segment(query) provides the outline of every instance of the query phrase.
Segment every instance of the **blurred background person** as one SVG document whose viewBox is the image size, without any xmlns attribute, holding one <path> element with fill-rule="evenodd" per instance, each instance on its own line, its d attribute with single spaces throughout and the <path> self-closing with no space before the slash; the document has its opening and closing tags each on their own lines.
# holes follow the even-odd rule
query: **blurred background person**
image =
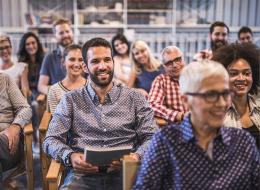
<svg viewBox="0 0 260 190">
<path fill-rule="evenodd" d="M 112 38 L 111 43 L 113 50 L 113 52 L 114 56 L 113 56 L 115 67 L 114 65 L 115 70 L 114 71 L 115 81 L 127 85 L 128 79 L 129 81 L 129 77 L 131 70 L 131 66 L 129 54 L 130 50 L 130 45 L 128 41 L 124 35 L 122 34 L 117 34 Z"/>
<path fill-rule="evenodd" d="M 159 74 L 163 73 L 163 68 L 160 62 L 152 55 L 151 51 L 146 42 L 145 42 L 141 40 L 137 40 L 132 44 L 130 52 L 130 58 L 132 66 L 132 70 L 129 78 L 128 85 L 128 86 L 137 88 L 137 89 L 147 97 L 151 87 L 153 81 Z"/>
<path fill-rule="evenodd" d="M 238 32 L 238 40 L 240 43 L 244 43 L 253 42 L 253 34 L 252 30 L 248 27 L 246 26 L 244 26 L 240 28 Z"/>
<path fill-rule="evenodd" d="M 53 30 L 55 37 L 56 38 L 58 47 L 54 50 L 46 55 L 44 59 L 41 67 L 39 81 L 38 86 L 38 90 L 42 93 L 47 95 L 48 91 L 49 86 L 58 82 L 64 78 L 66 74 L 65 70 L 62 65 L 61 61 L 63 52 L 65 48 L 73 43 L 73 33 L 71 24 L 69 20 L 65 19 L 59 19 L 54 22 L 53 26 Z"/>
<path fill-rule="evenodd" d="M 1 58 L 0 65 L 0 72 L 3 72 L 9 75 L 16 83 L 25 96 L 26 96 L 28 91 L 29 91 L 28 72 L 28 67 L 26 63 L 14 61 L 12 58 L 12 46 L 11 41 L 9 37 L 3 34 L 1 34 L 0 37 L 0 60 Z"/>
<path fill-rule="evenodd" d="M 29 82 L 29 88 L 27 92 L 25 92 L 26 95 L 30 105 L 31 105 L 33 114 L 32 120 L 32 124 L 34 128 L 34 143 L 33 145 L 34 151 L 38 152 L 37 145 L 38 141 L 37 136 L 37 129 L 39 125 L 40 116 L 39 109 L 39 105 L 37 101 L 37 97 L 39 96 L 39 93 L 37 88 L 39 77 L 41 65 L 44 57 L 44 51 L 41 43 L 37 35 L 32 32 L 26 32 L 22 37 L 20 41 L 19 47 L 17 55 L 18 57 L 18 61 L 26 64 L 28 69 L 27 78 Z"/>
<path fill-rule="evenodd" d="M 234 94 L 231 107 L 228 110 L 225 120 L 225 126 L 229 127 L 233 127 L 246 130 L 254 137 L 259 150 L 260 150 L 260 102 L 252 95 L 257 95 L 259 86 L 259 78 L 260 80 L 259 71 L 260 51 L 254 44 L 249 43 L 245 44 L 231 44 L 218 49 L 214 55 L 213 59 L 223 64 L 227 70 L 229 74 L 230 78 L 230 87 Z"/>
<path fill-rule="evenodd" d="M 82 74 L 83 72 L 83 60 L 81 46 L 74 44 L 71 45 L 65 48 L 63 55 L 62 63 L 66 69 L 66 75 L 64 79 L 55 84 L 50 87 L 48 94 L 48 98 L 47 98 L 51 113 L 52 114 L 54 113 L 56 108 L 59 103 L 62 96 L 64 94 L 69 91 L 77 89 L 81 87 L 86 86 L 88 80 L 84 78 Z"/>
<path fill-rule="evenodd" d="M 210 45 L 210 49 L 206 49 L 201 51 L 194 56 L 193 59 L 196 60 L 211 59 L 212 57 L 214 52 L 219 48 L 227 44 L 228 44 L 228 36 L 230 31 L 229 28 L 224 22 L 217 21 L 213 23 L 212 23 L 209 30 Z"/>
</svg>

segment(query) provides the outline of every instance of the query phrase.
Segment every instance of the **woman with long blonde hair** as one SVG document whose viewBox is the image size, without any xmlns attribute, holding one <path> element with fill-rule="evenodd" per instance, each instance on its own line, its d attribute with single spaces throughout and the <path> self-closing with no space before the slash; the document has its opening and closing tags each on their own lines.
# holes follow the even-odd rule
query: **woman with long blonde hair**
<svg viewBox="0 0 260 190">
<path fill-rule="evenodd" d="M 146 96 L 147 96 L 150 90 L 152 83 L 156 76 L 157 76 L 163 72 L 163 68 L 160 62 L 153 56 L 149 47 L 146 42 L 145 42 L 141 40 L 137 40 L 132 44 L 130 54 L 130 59 L 132 66 L 132 70 L 129 78 L 128 85 L 128 86 L 137 88 L 140 91 Z"/>
</svg>

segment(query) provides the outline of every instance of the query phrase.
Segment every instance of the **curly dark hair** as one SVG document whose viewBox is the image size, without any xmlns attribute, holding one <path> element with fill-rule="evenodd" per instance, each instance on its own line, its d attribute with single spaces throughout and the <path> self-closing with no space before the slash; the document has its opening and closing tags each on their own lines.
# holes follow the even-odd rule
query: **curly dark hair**
<svg viewBox="0 0 260 190">
<path fill-rule="evenodd" d="M 30 56 L 26 50 L 26 41 L 29 37 L 33 37 L 36 41 L 37 43 L 38 49 L 36 53 L 36 63 L 40 65 L 41 65 L 42 62 L 44 57 L 44 51 L 39 39 L 37 35 L 32 32 L 26 32 L 22 37 L 20 41 L 19 47 L 17 55 L 18 57 L 18 61 L 20 62 L 24 62 L 28 64 L 31 62 Z"/>
<path fill-rule="evenodd" d="M 114 44 L 116 40 L 119 40 L 124 43 L 127 44 L 128 50 L 127 48 L 127 53 L 129 56 L 130 50 L 130 44 L 126 37 L 122 34 L 117 34 L 112 38 L 111 43 L 114 55 L 118 55 L 120 54 L 116 51 L 115 46 Z"/>
<path fill-rule="evenodd" d="M 232 64 L 235 61 L 239 59 L 243 59 L 247 61 L 249 64 L 251 68 L 253 81 L 252 86 L 249 92 L 251 94 L 257 94 L 259 83 L 260 76 L 259 75 L 260 53 L 260 49 L 255 45 L 251 43 L 237 44 L 239 43 L 234 43 L 222 47 L 218 49 L 217 50 L 213 55 L 213 60 L 219 62 L 227 69 L 231 63 Z"/>
</svg>

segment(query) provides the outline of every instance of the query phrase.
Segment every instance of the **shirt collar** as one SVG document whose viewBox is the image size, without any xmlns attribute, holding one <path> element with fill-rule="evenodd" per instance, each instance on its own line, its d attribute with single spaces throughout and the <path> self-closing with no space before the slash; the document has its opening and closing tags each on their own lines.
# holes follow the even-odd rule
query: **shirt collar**
<svg viewBox="0 0 260 190">
<path fill-rule="evenodd" d="M 256 109 L 256 111 L 260 111 L 260 108 L 255 101 L 256 100 L 252 97 L 254 96 L 248 95 L 248 101 L 250 113 L 251 116 L 252 114 Z M 234 104 L 232 103 L 229 109 L 230 110 L 235 113 L 236 116 L 240 116 L 239 115 L 236 109 Z"/>
<path fill-rule="evenodd" d="M 115 102 L 118 97 L 119 96 L 121 87 L 122 87 L 121 84 L 115 84 L 113 83 L 112 89 L 106 94 L 106 98 L 105 102 L 106 101 L 113 103 Z M 98 102 L 98 97 L 95 91 L 91 85 L 89 81 L 87 87 L 86 87 L 92 101 L 93 101 L 97 100 Z"/>
<path fill-rule="evenodd" d="M 190 141 L 195 140 L 195 136 L 194 134 L 192 125 L 190 119 L 190 115 L 187 117 L 185 117 L 180 127 L 181 127 L 182 134 L 183 140 L 187 142 Z M 222 126 L 220 129 L 220 131 L 214 139 L 215 140 L 216 138 L 220 138 L 224 144 L 229 145 L 230 143 L 231 138 L 229 134 L 229 132 L 228 134 Z"/>
</svg>

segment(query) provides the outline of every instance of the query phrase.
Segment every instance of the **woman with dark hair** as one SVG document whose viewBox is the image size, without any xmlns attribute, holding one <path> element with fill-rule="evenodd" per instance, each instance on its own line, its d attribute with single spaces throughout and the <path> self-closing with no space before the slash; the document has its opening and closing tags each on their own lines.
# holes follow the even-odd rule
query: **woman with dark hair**
<svg viewBox="0 0 260 190">
<path fill-rule="evenodd" d="M 27 77 L 29 85 L 28 91 L 24 92 L 24 93 L 28 99 L 28 101 L 32 108 L 33 113 L 32 122 L 34 129 L 34 145 L 33 143 L 34 152 L 38 153 L 37 134 L 37 129 L 39 125 L 40 116 L 39 109 L 39 105 L 37 99 L 39 95 L 39 93 L 37 87 L 38 82 L 39 78 L 39 74 L 44 55 L 44 51 L 39 39 L 37 35 L 32 32 L 26 32 L 22 37 L 20 41 L 19 48 L 17 53 L 18 61 L 26 64 L 28 69 Z"/>
<path fill-rule="evenodd" d="M 234 92 L 234 96 L 232 100 L 232 105 L 229 109 L 226 116 L 225 121 L 225 125 L 229 127 L 234 127 L 246 130 L 255 138 L 259 151 L 260 149 L 260 102 L 252 95 L 257 95 L 259 86 L 259 58 L 260 52 L 257 46 L 253 44 L 248 43 L 246 44 L 232 44 L 222 47 L 215 52 L 213 56 L 213 60 L 220 62 L 227 70 L 229 74 L 230 78 L 230 89 Z"/>
<path fill-rule="evenodd" d="M 129 42 L 123 34 L 118 34 L 113 37 L 111 42 L 114 55 L 114 58 L 113 56 L 115 66 L 114 67 L 114 75 L 117 82 L 121 83 L 126 85 L 128 81 L 131 70 L 131 65 L 129 56 L 130 46 Z"/>
<path fill-rule="evenodd" d="M 19 62 L 23 62 L 27 64 L 29 69 L 28 75 L 29 85 L 30 90 L 28 93 L 29 96 L 33 96 L 33 100 L 34 98 L 35 100 L 39 93 L 38 94 L 37 86 L 39 78 L 39 74 L 42 62 L 44 55 L 44 51 L 41 43 L 40 42 L 38 37 L 32 32 L 26 32 L 22 37 L 20 41 L 18 53 L 17 52 Z"/>
<path fill-rule="evenodd" d="M 52 114 L 54 113 L 56 108 L 59 103 L 62 96 L 67 92 L 86 86 L 87 82 L 87 79 L 83 77 L 82 72 L 83 74 L 83 60 L 81 46 L 80 46 L 76 44 L 72 44 L 64 49 L 62 61 L 63 64 L 66 69 L 66 75 L 64 79 L 55 84 L 50 87 L 47 98 L 51 113 Z"/>
</svg>

